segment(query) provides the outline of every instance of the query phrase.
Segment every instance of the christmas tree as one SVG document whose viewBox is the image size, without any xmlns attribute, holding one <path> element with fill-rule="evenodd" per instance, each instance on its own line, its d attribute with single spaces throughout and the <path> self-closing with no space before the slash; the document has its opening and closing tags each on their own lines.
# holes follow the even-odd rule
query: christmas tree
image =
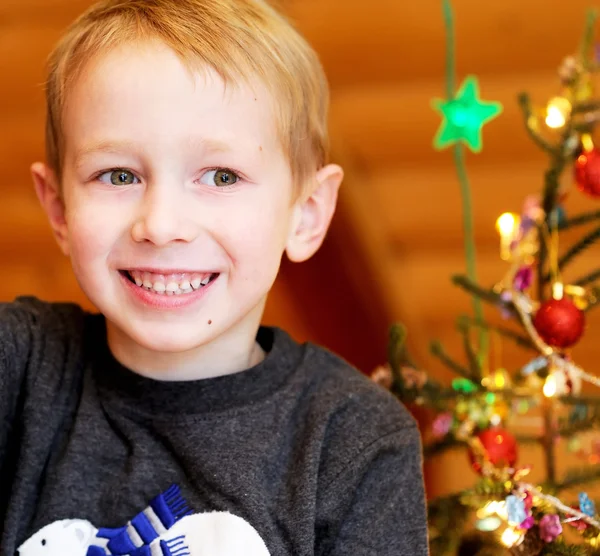
<svg viewBox="0 0 600 556">
<path fill-rule="evenodd" d="M 480 475 L 473 487 L 429 502 L 431 554 L 487 555 L 502 554 L 544 555 L 553 554 L 600 554 L 600 516 L 588 492 L 592 484 L 600 482 L 600 453 L 583 449 L 580 438 L 600 423 L 600 378 L 580 367 L 568 351 L 582 338 L 587 313 L 600 304 L 600 268 L 591 268 L 587 274 L 567 283 L 561 275 L 573 260 L 600 238 L 600 209 L 568 218 L 565 209 L 565 183 L 570 175 L 581 193 L 600 200 L 600 150 L 593 145 L 594 131 L 600 119 L 600 100 L 594 97 L 594 79 L 600 72 L 600 51 L 594 49 L 595 10 L 589 12 L 578 54 L 566 58 L 558 70 L 557 93 L 539 110 L 526 93 L 518 96 L 526 134 L 549 156 L 541 193 L 526 196 L 521 214 L 503 213 L 496 222 L 506 272 L 494 284 L 482 285 L 477 280 L 470 188 L 464 154 L 465 147 L 476 153 L 482 149 L 482 126 L 501 114 L 501 104 L 481 100 L 477 78 L 469 75 L 457 88 L 455 80 L 454 27 L 450 0 L 442 1 L 447 33 L 446 98 L 433 100 L 433 106 L 443 120 L 433 142 L 436 149 L 452 148 L 462 195 L 467 273 L 452 278 L 454 284 L 473 298 L 473 314 L 457 320 L 457 333 L 463 338 L 464 352 L 460 361 L 450 357 L 439 343 L 432 343 L 431 353 L 456 375 L 450 384 L 441 384 L 411 359 L 407 345 L 407 331 L 400 323 L 391 327 L 388 364 L 375 371 L 373 378 L 386 387 L 404 404 L 423 406 L 435 415 L 430 429 L 424 436 L 425 457 L 435 457 L 443 451 L 465 447 L 471 467 Z M 499 340 L 523 351 L 523 366 L 511 372 L 489 366 L 490 345 Z M 517 459 L 520 444 L 527 442 L 540 444 L 544 454 L 545 480 L 538 485 L 529 481 L 530 467 Z M 559 477 L 557 470 L 556 440 L 567 439 L 573 451 L 578 451 L 588 464 Z M 520 419 L 533 412 L 541 416 L 541 435 L 524 434 L 519 428 Z M 580 230 L 580 236 L 570 245 L 562 244 L 565 230 Z M 501 314 L 505 322 L 497 326 L 488 316 L 489 311 Z M 588 383 L 594 395 L 582 395 L 582 383 Z M 594 333 L 589 331 L 586 338 L 593 341 Z"/>
</svg>

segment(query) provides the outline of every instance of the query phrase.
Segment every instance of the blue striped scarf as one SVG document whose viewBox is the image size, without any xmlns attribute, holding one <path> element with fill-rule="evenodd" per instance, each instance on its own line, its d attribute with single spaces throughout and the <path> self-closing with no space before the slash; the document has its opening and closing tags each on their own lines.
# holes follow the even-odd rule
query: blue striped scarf
<svg viewBox="0 0 600 556">
<path fill-rule="evenodd" d="M 152 499 L 148 507 L 139 513 L 124 526 L 119 528 L 103 528 L 99 529 L 96 536 L 99 540 L 97 545 L 88 548 L 87 556 L 104 556 L 108 555 L 131 556 L 189 556 L 189 551 L 182 535 L 172 539 L 153 542 L 168 531 L 174 524 L 185 516 L 192 513 L 181 493 L 178 485 L 172 485 L 169 489 Z"/>
</svg>

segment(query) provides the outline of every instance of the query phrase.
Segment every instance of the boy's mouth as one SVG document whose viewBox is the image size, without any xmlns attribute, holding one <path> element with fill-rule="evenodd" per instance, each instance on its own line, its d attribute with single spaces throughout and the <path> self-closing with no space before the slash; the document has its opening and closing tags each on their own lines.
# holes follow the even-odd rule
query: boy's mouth
<svg viewBox="0 0 600 556">
<path fill-rule="evenodd" d="M 133 270 L 121 270 L 120 272 L 131 282 L 144 289 L 151 291 L 160 295 L 183 295 L 191 293 L 202 288 L 207 285 L 218 277 L 220 273 L 187 273 L 159 274 L 145 271 Z"/>
</svg>

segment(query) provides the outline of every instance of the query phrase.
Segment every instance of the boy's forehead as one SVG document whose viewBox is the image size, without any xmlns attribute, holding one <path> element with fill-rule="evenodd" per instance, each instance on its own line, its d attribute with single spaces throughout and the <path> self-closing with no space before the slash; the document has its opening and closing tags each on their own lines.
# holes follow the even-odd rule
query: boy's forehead
<svg viewBox="0 0 600 556">
<path fill-rule="evenodd" d="M 273 98 L 269 91 L 258 79 L 228 83 L 212 68 L 198 64 L 193 67 L 183 63 L 176 53 L 161 43 L 155 41 L 141 44 L 124 44 L 119 47 L 97 55 L 89 61 L 69 91 L 63 117 L 66 135 L 77 141 L 92 136 L 93 141 L 106 148 L 104 136 L 118 135 L 142 137 L 155 140 L 180 135 L 180 139 L 193 146 L 193 142 L 199 142 L 213 150 L 224 150 L 232 140 L 243 143 L 260 143 L 261 150 L 280 147 L 277 130 Z M 91 145 L 82 148 L 89 150 Z"/>
</svg>

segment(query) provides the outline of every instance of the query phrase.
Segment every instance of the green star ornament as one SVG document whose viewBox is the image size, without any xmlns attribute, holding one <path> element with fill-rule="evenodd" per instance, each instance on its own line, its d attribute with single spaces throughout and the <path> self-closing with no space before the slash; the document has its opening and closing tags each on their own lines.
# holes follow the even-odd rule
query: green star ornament
<svg viewBox="0 0 600 556">
<path fill-rule="evenodd" d="M 434 146 L 435 150 L 441 150 L 460 141 L 466 143 L 473 152 L 480 152 L 482 148 L 482 129 L 483 125 L 498 116 L 502 111 L 502 104 L 498 102 L 482 102 L 479 97 L 479 85 L 476 76 L 469 76 L 464 81 L 453 99 L 449 100 L 434 99 L 432 103 L 433 108 L 442 115 L 443 119 L 434 139 Z"/>
</svg>

